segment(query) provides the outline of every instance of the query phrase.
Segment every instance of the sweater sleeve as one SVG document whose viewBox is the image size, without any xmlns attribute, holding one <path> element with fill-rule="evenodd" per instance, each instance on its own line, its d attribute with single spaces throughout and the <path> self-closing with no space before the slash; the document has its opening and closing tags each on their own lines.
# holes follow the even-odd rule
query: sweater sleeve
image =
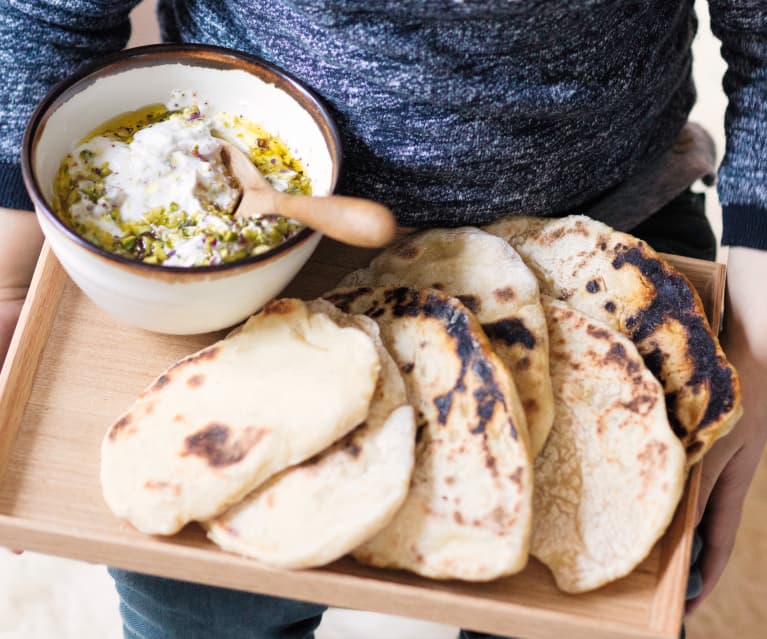
<svg viewBox="0 0 767 639">
<path fill-rule="evenodd" d="M 764 0 L 709 0 L 712 30 L 722 43 L 722 54 L 727 64 L 723 85 L 728 98 L 725 127 L 727 141 L 725 156 L 719 171 L 718 191 L 723 211 L 723 244 L 763 249 L 767 249 L 767 15 Z"/>
<path fill-rule="evenodd" d="M 140 1 L 88 0 L 0 0 L 0 67 L 3 71 L 3 86 L 0 90 L 0 206 L 5 207 L 31 210 L 32 206 L 22 183 L 20 168 L 20 149 L 23 132 L 34 108 L 51 87 L 83 64 L 91 62 L 108 53 L 118 51 L 124 47 L 130 35 L 129 11 Z"/>
</svg>

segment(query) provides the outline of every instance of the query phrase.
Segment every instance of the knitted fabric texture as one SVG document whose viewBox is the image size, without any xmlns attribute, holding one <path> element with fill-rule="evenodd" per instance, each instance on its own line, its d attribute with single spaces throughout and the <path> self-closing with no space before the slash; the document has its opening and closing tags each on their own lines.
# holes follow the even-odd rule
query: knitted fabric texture
<svg viewBox="0 0 767 639">
<path fill-rule="evenodd" d="M 374 198 L 391 205 L 402 224 L 422 226 L 480 224 L 505 214 L 557 214 L 572 211 L 609 191 L 669 149 L 696 99 L 691 78 L 691 42 L 697 25 L 690 0 L 560 0 L 480 1 L 424 0 L 410 2 L 345 0 L 160 0 L 160 14 L 164 40 L 216 44 L 255 54 L 291 72 L 318 93 L 330 108 L 341 131 L 345 155 L 340 191 Z M 77 68 L 125 45 L 129 32 L 128 13 L 137 2 L 97 0 L 0 0 L 0 60 L 5 80 L 0 102 L 0 205 L 19 205 L 18 159 L 21 135 L 33 108 L 53 83 Z M 721 40 L 729 68 L 724 84 L 730 99 L 727 119 L 728 147 L 718 183 L 725 209 L 725 240 L 767 248 L 767 48 L 767 16 L 758 0 L 711 0 L 712 27 Z"/>
</svg>

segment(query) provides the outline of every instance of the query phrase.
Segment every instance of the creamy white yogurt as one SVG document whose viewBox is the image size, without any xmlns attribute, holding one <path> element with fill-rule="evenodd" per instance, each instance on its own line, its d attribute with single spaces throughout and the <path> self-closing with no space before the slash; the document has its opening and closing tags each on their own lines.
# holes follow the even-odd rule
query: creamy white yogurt
<svg viewBox="0 0 767 639">
<path fill-rule="evenodd" d="M 206 212 L 205 202 L 224 212 L 232 212 L 240 191 L 231 181 L 221 157 L 221 142 L 211 135 L 211 122 L 206 118 L 201 117 L 190 121 L 184 118 L 175 118 L 160 122 L 137 132 L 130 143 L 101 136 L 93 138 L 75 149 L 71 173 L 75 175 L 86 173 L 85 157 L 96 166 L 108 165 L 110 173 L 103 180 L 105 194 L 95 203 L 85 198 L 71 207 L 73 218 L 88 215 L 100 216 L 116 207 L 124 221 L 139 221 L 147 211 L 158 208 L 178 208 L 190 215 Z"/>
</svg>

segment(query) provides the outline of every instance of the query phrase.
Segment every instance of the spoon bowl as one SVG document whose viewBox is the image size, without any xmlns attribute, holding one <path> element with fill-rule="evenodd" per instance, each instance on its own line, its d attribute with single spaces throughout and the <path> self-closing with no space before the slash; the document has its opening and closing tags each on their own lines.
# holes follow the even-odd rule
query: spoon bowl
<svg viewBox="0 0 767 639">
<path fill-rule="evenodd" d="M 363 198 L 336 195 L 322 196 L 309 196 L 284 193 L 276 190 L 262 174 L 246 154 L 234 145 L 221 139 L 223 160 L 240 185 L 242 194 L 234 215 L 241 217 L 249 217 L 274 214 L 294 219 L 332 238 L 351 245 L 370 248 L 384 247 L 395 237 L 396 221 L 391 211 L 385 205 Z"/>
</svg>

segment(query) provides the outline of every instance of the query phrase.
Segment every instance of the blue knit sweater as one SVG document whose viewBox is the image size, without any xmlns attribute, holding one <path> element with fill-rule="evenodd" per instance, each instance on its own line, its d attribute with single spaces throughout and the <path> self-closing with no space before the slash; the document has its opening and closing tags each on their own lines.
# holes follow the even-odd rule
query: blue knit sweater
<svg viewBox="0 0 767 639">
<path fill-rule="evenodd" d="M 161 0 L 160 10 L 164 40 L 211 43 L 251 52 L 288 70 L 315 90 L 329 104 L 342 133 L 346 159 L 340 190 L 379 199 L 392 206 L 403 224 L 413 225 L 450 225 L 487 222 L 505 213 L 551 214 L 574 210 L 631 177 L 633 173 L 669 149 L 696 98 L 691 78 L 691 43 L 696 25 L 691 0 L 410 0 Z M 29 207 L 19 175 L 18 160 L 21 133 L 35 104 L 54 83 L 79 66 L 124 46 L 129 35 L 128 13 L 138 2 L 110 0 L 0 0 L 0 63 L 4 79 L 0 99 L 0 206 Z M 724 243 L 767 248 L 767 11 L 763 0 L 710 0 L 713 28 L 729 66 L 724 85 L 729 98 L 726 156 L 719 172 L 719 193 L 724 209 Z"/>
</svg>

